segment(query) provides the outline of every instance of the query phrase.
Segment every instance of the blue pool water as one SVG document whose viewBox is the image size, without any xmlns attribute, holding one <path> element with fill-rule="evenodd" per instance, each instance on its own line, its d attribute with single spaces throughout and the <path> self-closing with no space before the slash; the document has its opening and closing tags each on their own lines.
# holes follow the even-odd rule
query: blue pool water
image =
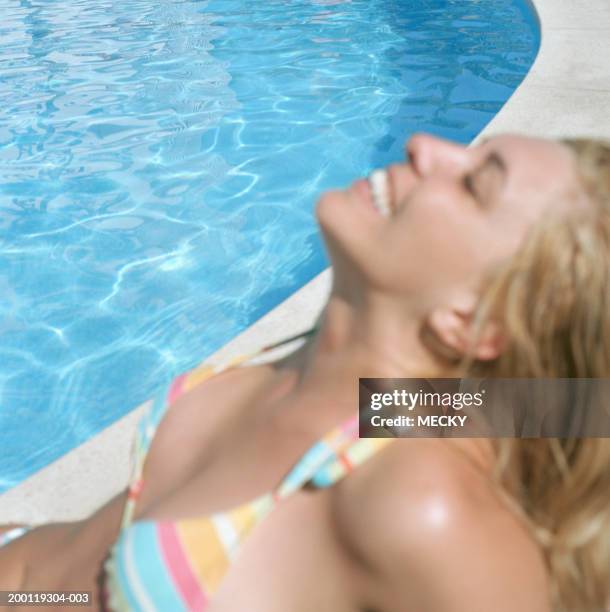
<svg viewBox="0 0 610 612">
<path fill-rule="evenodd" d="M 424 130 L 468 143 L 498 111 L 530 68 L 539 44 L 537 25 L 524 0 L 206 0 L 69 0 L 0 0 L 0 491 L 5 490 L 102 429 L 152 395 L 160 381 L 201 361 L 324 268 L 326 261 L 312 213 L 318 195 L 327 188 L 345 185 L 373 168 L 402 159 L 402 143 L 411 132 Z"/>
</svg>

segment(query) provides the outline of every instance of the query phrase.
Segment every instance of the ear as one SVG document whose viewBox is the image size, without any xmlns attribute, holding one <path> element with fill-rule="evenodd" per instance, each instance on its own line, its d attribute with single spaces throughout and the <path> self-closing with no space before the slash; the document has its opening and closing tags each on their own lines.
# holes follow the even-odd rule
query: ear
<svg viewBox="0 0 610 612">
<path fill-rule="evenodd" d="M 477 335 L 474 323 L 476 300 L 471 296 L 456 300 L 453 304 L 437 308 L 431 312 L 428 318 L 427 325 L 434 339 L 434 343 L 441 354 L 447 356 L 451 355 L 454 359 L 458 360 L 469 354 L 479 361 L 489 361 L 497 358 L 503 351 L 505 338 L 499 325 L 493 322 L 487 322 Z"/>
</svg>

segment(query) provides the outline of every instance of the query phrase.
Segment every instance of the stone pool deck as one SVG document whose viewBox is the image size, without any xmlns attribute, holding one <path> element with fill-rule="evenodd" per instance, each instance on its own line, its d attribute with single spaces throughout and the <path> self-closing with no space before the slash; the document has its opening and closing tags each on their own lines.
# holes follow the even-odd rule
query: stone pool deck
<svg viewBox="0 0 610 612">
<path fill-rule="evenodd" d="M 542 42 L 539 55 L 529 74 L 510 100 L 479 137 L 505 132 L 515 132 L 546 137 L 585 135 L 610 138 L 610 2 L 606 0 L 589 0 L 585 3 L 575 3 L 571 0 L 532 0 L 541 22 Z M 62 520 L 74 520 L 86 516 L 125 486 L 129 472 L 129 452 L 136 424 L 146 403 L 90 440 L 40 471 L 19 485 L 0 496 L 0 524 L 14 522 L 34 524 Z M 211 357 L 211 361 L 250 350 L 308 327 L 318 315 L 330 285 L 330 272 L 326 270 Z"/>
</svg>

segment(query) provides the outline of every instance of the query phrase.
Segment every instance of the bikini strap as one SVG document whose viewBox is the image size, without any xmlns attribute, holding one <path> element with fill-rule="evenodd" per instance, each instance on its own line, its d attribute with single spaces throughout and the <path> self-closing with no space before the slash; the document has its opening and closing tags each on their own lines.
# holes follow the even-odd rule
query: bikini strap
<svg viewBox="0 0 610 612">
<path fill-rule="evenodd" d="M 354 415 L 332 430 L 325 436 L 314 444 L 302 457 L 281 483 L 275 492 L 274 496 L 277 500 L 286 498 L 308 483 L 317 488 L 324 488 L 332 486 L 387 445 L 392 439 L 379 439 L 359 438 L 358 416 Z"/>
<path fill-rule="evenodd" d="M 129 481 L 128 495 L 122 518 L 121 529 L 127 527 L 132 521 L 135 507 L 143 486 L 143 471 L 148 451 L 158 427 L 167 409 L 183 394 L 208 378 L 244 364 L 260 355 L 300 339 L 306 338 L 316 333 L 318 327 L 314 326 L 308 330 L 263 347 L 255 352 L 237 356 L 215 366 L 204 363 L 180 375 L 165 383 L 155 396 L 151 405 L 142 417 L 139 423 L 132 447 L 131 455 L 134 459 L 131 477 Z"/>
</svg>

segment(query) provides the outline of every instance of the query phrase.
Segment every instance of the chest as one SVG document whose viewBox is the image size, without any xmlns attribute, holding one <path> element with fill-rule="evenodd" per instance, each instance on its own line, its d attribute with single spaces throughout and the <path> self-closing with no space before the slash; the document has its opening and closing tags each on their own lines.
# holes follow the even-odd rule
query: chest
<svg viewBox="0 0 610 612">
<path fill-rule="evenodd" d="M 140 520 L 170 520 L 195 519 L 235 508 L 276 488 L 317 438 L 325 433 L 326 423 L 320 423 L 320 432 L 281 429 L 272 426 L 265 411 L 252 408 L 253 402 L 244 402 L 243 397 L 219 397 L 213 402 L 208 394 L 206 401 L 193 397 L 172 406 L 161 422 L 147 456 L 144 475 L 145 488 L 136 508 L 135 517 Z M 243 539 L 222 580 L 220 590 L 214 594 L 212 610 L 232 609 L 265 610 L 312 610 L 354 611 L 353 590 L 348 587 L 351 573 L 358 572 L 358 564 L 351 559 L 339 537 L 341 521 L 334 501 L 340 494 L 340 485 L 327 489 L 303 488 L 278 503 Z"/>
<path fill-rule="evenodd" d="M 309 612 L 313 610 L 320 612 L 358 612 L 365 607 L 360 603 L 366 600 L 366 591 L 369 587 L 370 578 L 349 554 L 342 540 L 335 507 L 335 493 L 331 490 L 320 490 L 313 493 L 299 492 L 276 508 L 268 517 L 256 527 L 237 554 L 219 589 L 214 595 L 209 612 L 220 612 L 224 610 L 248 610 L 252 612 Z"/>
<path fill-rule="evenodd" d="M 209 510 L 201 504 L 228 489 L 235 489 L 236 482 L 223 484 L 231 471 L 236 471 L 237 465 L 243 461 L 243 439 L 255 442 L 247 433 L 249 422 L 256 414 L 256 410 L 246 411 L 245 406 L 249 400 L 256 407 L 255 393 L 257 385 L 252 384 L 251 376 L 224 375 L 208 381 L 181 397 L 165 410 L 146 453 L 143 474 L 144 486 L 136 506 L 135 518 L 156 519 L 185 516 L 190 508 L 195 515 L 207 514 Z M 237 456 L 222 452 L 226 446 L 238 450 Z M 217 479 L 214 475 L 220 466 L 222 472 Z"/>
<path fill-rule="evenodd" d="M 285 419 L 283 410 L 266 402 L 266 387 L 253 371 L 241 376 L 215 380 L 182 397 L 166 411 L 155 433 L 144 462 L 144 489 L 137 504 L 135 515 L 136 519 L 171 520 L 209 515 L 235 507 L 276 489 L 307 452 L 345 416 L 328 411 L 324 418 L 312 419 L 314 427 L 302 427 L 297 409 L 292 405 L 292 425 Z"/>
</svg>

